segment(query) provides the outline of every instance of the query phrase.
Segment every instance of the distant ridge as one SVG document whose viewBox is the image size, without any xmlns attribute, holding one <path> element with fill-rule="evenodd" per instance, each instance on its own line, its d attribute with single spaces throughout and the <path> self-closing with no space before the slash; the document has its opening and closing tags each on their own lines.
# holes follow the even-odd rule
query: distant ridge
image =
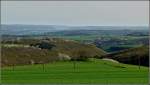
<svg viewBox="0 0 150 85">
<path fill-rule="evenodd" d="M 47 32 L 52 32 L 71 30 L 148 30 L 148 27 L 146 26 L 73 26 L 57 25 L 29 25 L 15 24 L 5 25 L 7 24 L 2 24 L 1 27 L 1 34 L 4 35 L 27 35 L 38 34 L 36 35 L 41 34 Z"/>
</svg>

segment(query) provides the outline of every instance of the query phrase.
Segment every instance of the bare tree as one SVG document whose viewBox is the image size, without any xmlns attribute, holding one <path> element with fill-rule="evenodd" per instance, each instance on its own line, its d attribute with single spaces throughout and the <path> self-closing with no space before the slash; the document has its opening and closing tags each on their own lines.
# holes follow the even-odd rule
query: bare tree
<svg viewBox="0 0 150 85">
<path fill-rule="evenodd" d="M 140 56 L 138 56 L 138 58 L 139 70 L 140 70 L 141 63 L 140 60 Z"/>
<path fill-rule="evenodd" d="M 14 72 L 15 66 L 15 65 L 13 64 L 12 69 Z"/>
<path fill-rule="evenodd" d="M 42 68 L 44 72 L 45 70 L 45 65 L 46 64 L 42 63 Z"/>
</svg>

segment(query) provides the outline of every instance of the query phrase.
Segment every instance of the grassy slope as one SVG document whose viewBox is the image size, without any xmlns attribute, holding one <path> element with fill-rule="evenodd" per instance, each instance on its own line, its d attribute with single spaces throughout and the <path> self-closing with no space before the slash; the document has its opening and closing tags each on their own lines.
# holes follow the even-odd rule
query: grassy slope
<svg viewBox="0 0 150 85">
<path fill-rule="evenodd" d="M 14 67 L 14 71 L 13 69 L 12 71 L 13 67 L 6 67 L 2 68 L 2 83 L 118 83 L 122 84 L 125 83 L 129 84 L 134 83 L 140 84 L 138 83 L 148 83 L 148 68 L 146 67 L 141 67 L 140 71 L 137 66 L 122 64 L 114 63 L 107 61 L 95 59 L 87 62 L 77 62 L 75 68 L 76 69 L 72 69 L 74 68 L 73 62 L 57 62 L 49 64 L 45 64 L 45 70 L 41 69 L 44 67 L 41 65 L 36 65 L 18 66 Z"/>
</svg>

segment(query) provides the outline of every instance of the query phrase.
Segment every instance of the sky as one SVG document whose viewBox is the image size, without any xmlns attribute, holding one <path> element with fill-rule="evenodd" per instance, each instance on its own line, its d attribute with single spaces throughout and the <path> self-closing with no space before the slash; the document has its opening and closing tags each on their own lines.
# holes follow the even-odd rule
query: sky
<svg viewBox="0 0 150 85">
<path fill-rule="evenodd" d="M 147 1 L 2 1 L 1 4 L 1 23 L 4 24 L 19 24 L 48 25 L 62 25 L 81 26 L 130 26 L 148 26 L 149 24 L 149 2 Z"/>
</svg>

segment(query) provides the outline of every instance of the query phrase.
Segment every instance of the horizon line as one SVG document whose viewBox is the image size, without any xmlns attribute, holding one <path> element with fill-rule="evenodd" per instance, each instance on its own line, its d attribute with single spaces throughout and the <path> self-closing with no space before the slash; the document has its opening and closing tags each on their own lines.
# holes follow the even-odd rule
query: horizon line
<svg viewBox="0 0 150 85">
<path fill-rule="evenodd" d="M 36 26 L 41 25 L 45 26 L 43 25 L 48 26 L 72 26 L 76 27 L 81 26 L 79 27 L 92 26 L 108 26 L 121 27 L 149 27 L 149 25 L 72 25 L 58 24 L 2 24 L 1 22 L 1 25 L 38 25 Z"/>
</svg>

